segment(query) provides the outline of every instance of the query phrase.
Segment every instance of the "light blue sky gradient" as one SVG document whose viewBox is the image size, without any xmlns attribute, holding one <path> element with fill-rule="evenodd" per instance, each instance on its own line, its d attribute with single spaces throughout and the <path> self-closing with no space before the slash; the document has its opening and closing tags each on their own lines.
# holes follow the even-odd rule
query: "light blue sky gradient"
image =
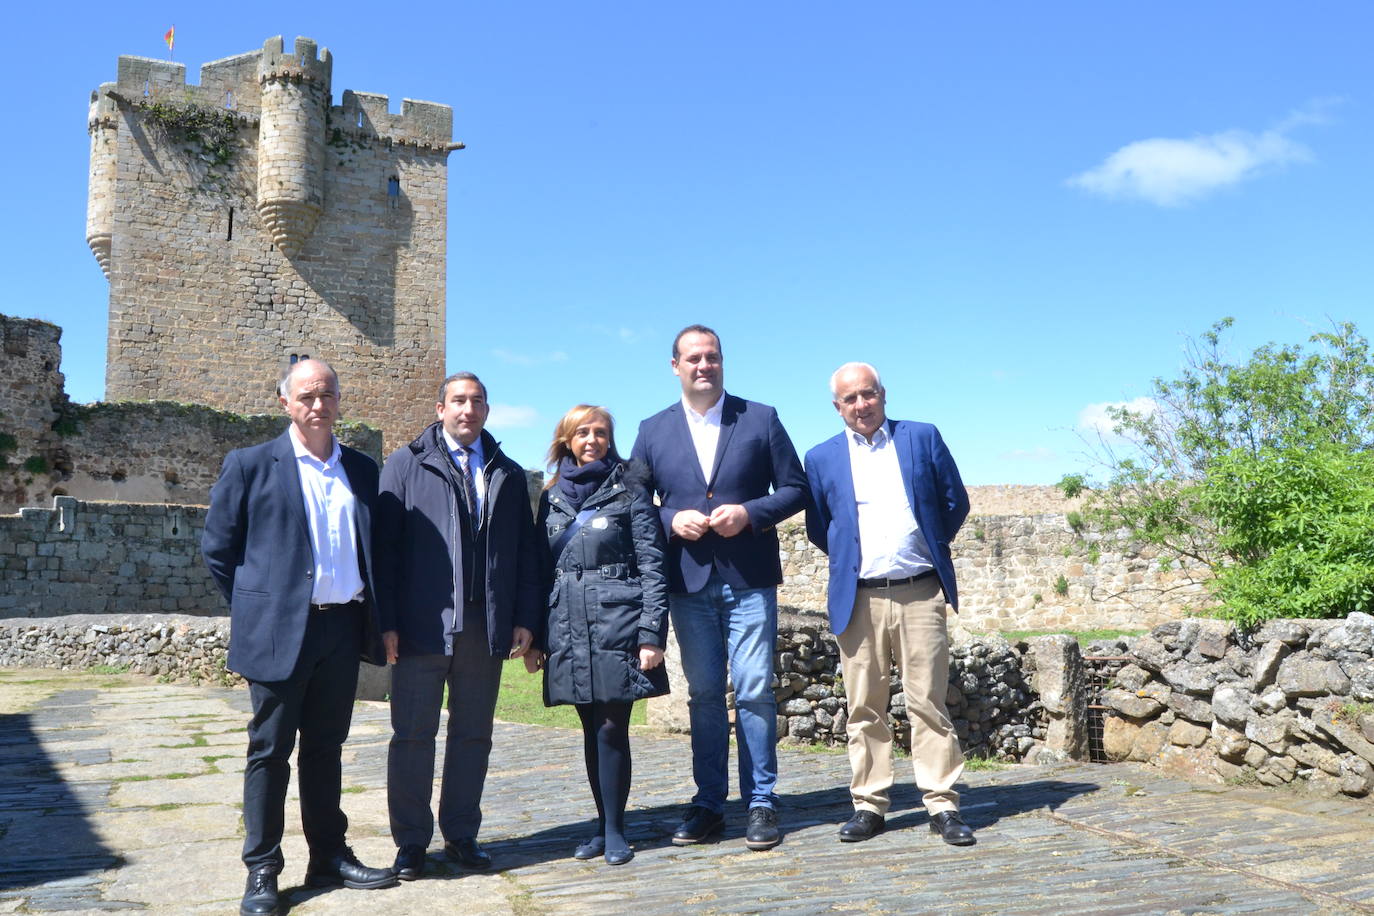
<svg viewBox="0 0 1374 916">
<path fill-rule="evenodd" d="M 2 246 L 10 295 L 0 311 L 62 324 L 68 390 L 79 401 L 103 397 L 107 285 L 84 242 L 88 92 L 114 76 L 118 54 L 166 57 L 161 35 L 172 23 L 193 81 L 202 62 L 258 48 L 269 35 L 309 35 L 334 52 L 334 98 L 348 88 L 452 104 L 457 138 L 470 147 L 450 157 L 447 368 L 478 371 L 493 393 L 493 430 L 519 462 L 539 465 L 555 420 L 577 400 L 610 406 L 627 453 L 638 421 L 679 396 L 667 356 L 676 329 L 700 321 L 722 332 L 728 390 L 776 405 L 800 452 L 839 429 L 825 383 L 839 362 L 867 359 L 883 371 L 891 415 L 938 423 L 969 483 L 1048 483 L 1085 466 L 1079 434 L 1085 409 L 1147 395 L 1152 377 L 1177 373 L 1186 341 L 1226 314 L 1238 317 L 1232 345 L 1239 352 L 1269 340 L 1300 341 L 1337 319 L 1374 331 L 1374 54 L 1374 6 L 1363 2 L 1057 3 L 584 3 L 156 3 L 23 8 L 10 16 L 13 39 L 3 62 L 10 126 L 0 153 L 10 186 Z"/>
</svg>

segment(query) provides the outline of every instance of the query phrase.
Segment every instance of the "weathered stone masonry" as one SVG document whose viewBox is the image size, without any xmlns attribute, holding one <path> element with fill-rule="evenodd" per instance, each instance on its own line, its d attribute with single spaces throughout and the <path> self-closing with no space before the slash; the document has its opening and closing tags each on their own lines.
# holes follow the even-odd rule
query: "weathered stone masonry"
<svg viewBox="0 0 1374 916">
<path fill-rule="evenodd" d="M 452 111 L 447 105 L 405 100 L 398 115 L 388 112 L 388 97 L 345 90 L 337 106 L 331 96 L 332 56 L 310 39 L 299 38 L 289 50 L 277 36 L 258 50 L 203 65 L 199 85 L 186 85 L 183 63 L 120 56 L 117 79 L 92 92 L 89 118 L 91 154 L 87 241 L 110 282 L 107 393 L 109 399 L 160 398 L 203 404 L 241 413 L 261 413 L 275 408 L 274 381 L 293 359 L 307 355 L 330 360 L 342 374 L 351 416 L 381 428 L 391 449 L 433 418 L 429 407 L 444 373 L 447 158 L 452 149 Z M 216 133 L 228 121 L 228 139 Z"/>
</svg>

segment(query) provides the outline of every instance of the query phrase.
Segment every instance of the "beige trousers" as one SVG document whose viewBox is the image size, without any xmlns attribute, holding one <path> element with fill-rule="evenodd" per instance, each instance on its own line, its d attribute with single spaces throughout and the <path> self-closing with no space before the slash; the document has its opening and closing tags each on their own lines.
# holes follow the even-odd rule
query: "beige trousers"
<svg viewBox="0 0 1374 916">
<path fill-rule="evenodd" d="M 852 619 L 837 639 L 849 709 L 847 730 L 848 752 L 852 770 L 851 793 L 854 808 L 884 815 L 890 805 L 889 791 L 892 784 L 892 732 L 888 724 L 890 666 L 895 662 L 901 675 L 911 733 L 911 753 L 916 784 L 924 791 L 923 801 L 929 814 L 958 810 L 958 793 L 952 788 L 963 772 L 964 759 L 946 705 L 949 658 L 944 599 L 937 576 L 928 576 L 912 583 L 889 588 L 858 588 Z"/>
</svg>

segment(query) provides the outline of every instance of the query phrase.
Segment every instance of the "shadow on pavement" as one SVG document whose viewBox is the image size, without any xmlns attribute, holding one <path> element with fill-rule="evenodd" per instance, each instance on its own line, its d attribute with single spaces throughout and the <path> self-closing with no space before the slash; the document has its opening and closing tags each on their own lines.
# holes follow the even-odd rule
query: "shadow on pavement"
<svg viewBox="0 0 1374 916">
<path fill-rule="evenodd" d="M 87 812 L 101 805 L 108 791 L 108 783 L 66 784 L 44 749 L 30 713 L 0 715 L 0 837 L 4 837 L 0 855 L 0 891 L 10 891 L 96 873 L 120 865 L 123 861 L 103 844 L 92 829 Z M 57 713 L 70 725 L 69 706 Z M 71 692 L 63 696 L 64 704 L 74 701 Z M 74 717 L 81 718 L 79 696 Z"/>
</svg>

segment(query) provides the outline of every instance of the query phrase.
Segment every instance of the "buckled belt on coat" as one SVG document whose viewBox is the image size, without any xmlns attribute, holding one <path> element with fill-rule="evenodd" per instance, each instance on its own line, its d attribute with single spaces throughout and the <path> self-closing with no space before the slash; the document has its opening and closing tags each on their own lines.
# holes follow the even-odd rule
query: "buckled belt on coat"
<svg viewBox="0 0 1374 916">
<path fill-rule="evenodd" d="M 873 578 L 858 578 L 858 586 L 866 588 L 891 588 L 913 583 L 931 576 L 935 575 L 935 570 L 931 569 L 909 577 L 897 579 Z"/>
<path fill-rule="evenodd" d="M 602 578 L 611 579 L 625 579 L 629 577 L 629 568 L 627 563 L 604 564 L 598 567 L 586 568 L 579 565 L 571 565 L 564 568 L 568 572 L 575 573 L 579 578 L 583 572 L 597 572 Z"/>
</svg>

